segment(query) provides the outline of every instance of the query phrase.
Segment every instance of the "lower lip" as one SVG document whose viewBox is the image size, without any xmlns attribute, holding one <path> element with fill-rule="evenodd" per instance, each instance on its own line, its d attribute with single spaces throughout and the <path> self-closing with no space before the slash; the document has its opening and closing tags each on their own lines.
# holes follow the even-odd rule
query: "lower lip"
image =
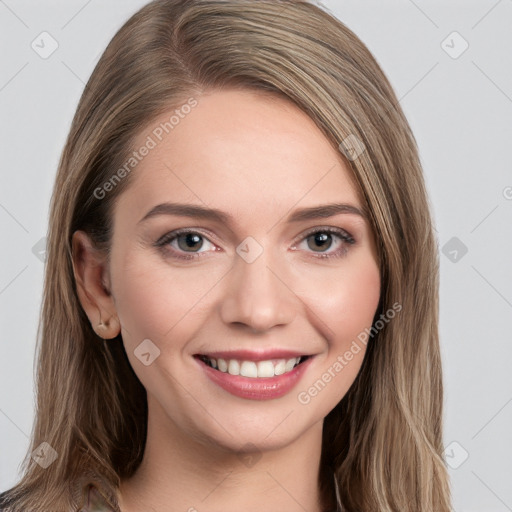
<svg viewBox="0 0 512 512">
<path fill-rule="evenodd" d="M 311 356 L 303 362 L 297 366 L 290 372 L 277 376 L 266 378 L 253 378 L 233 375 L 219 371 L 211 367 L 198 358 L 195 358 L 198 363 L 209 378 L 216 384 L 233 395 L 246 399 L 259 400 L 267 400 L 281 397 L 289 392 L 294 387 L 306 370 L 314 357 Z"/>
</svg>

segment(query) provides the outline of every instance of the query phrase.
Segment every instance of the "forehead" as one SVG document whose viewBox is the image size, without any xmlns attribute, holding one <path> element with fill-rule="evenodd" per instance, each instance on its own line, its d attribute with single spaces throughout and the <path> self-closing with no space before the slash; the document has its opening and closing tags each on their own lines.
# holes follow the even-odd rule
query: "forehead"
<svg viewBox="0 0 512 512">
<path fill-rule="evenodd" d="M 268 210 L 270 205 L 291 207 L 298 202 L 302 206 L 331 202 L 348 201 L 361 205 L 352 173 L 342 157 L 312 120 L 291 102 L 278 96 L 233 89 L 220 91 L 210 91 L 194 98 L 195 103 L 185 99 L 182 105 L 195 105 L 187 108 L 175 107 L 157 118 L 136 137 L 134 148 L 151 147 L 134 167 L 131 186 L 121 195 L 119 209 L 130 204 L 130 211 L 139 214 L 158 203 L 173 200 L 186 200 L 223 209 L 229 204 L 235 212 Z"/>
</svg>

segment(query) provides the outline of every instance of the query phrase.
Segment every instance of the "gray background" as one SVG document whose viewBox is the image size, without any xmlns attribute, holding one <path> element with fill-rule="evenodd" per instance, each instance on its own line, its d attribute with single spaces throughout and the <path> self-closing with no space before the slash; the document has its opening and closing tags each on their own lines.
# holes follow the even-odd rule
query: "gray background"
<svg viewBox="0 0 512 512">
<path fill-rule="evenodd" d="M 389 0 L 326 0 L 322 3 L 366 43 L 392 82 L 417 139 L 435 217 L 441 253 L 441 319 L 440 328 L 445 378 L 445 446 L 452 482 L 456 512 L 512 512 L 512 393 L 510 328 L 512 308 L 512 171 L 509 154 L 512 141 L 512 0 L 451 1 Z M 142 0 L 90 0 L 54 1 L 0 0 L 0 28 L 2 63 L 0 71 L 1 144 L 0 213 L 1 256 L 0 275 L 0 333 L 0 491 L 9 488 L 17 479 L 17 470 L 28 444 L 33 418 L 33 360 L 43 278 L 40 243 L 45 234 L 50 195 L 59 158 L 79 96 L 97 60 L 122 22 L 146 2 Z M 45 60 L 30 46 L 34 40 L 39 52 L 50 49 L 51 39 L 39 35 L 45 30 L 58 42 L 57 50 Z"/>
</svg>

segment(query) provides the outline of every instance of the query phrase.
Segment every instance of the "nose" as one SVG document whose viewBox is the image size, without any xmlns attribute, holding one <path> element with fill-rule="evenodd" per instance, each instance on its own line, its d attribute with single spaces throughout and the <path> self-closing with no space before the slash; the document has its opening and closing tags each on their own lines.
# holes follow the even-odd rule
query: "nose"
<svg viewBox="0 0 512 512">
<path fill-rule="evenodd" d="M 288 324 L 292 321 L 297 313 L 299 299 L 294 293 L 290 284 L 286 282 L 286 274 L 275 269 L 276 265 L 269 258 L 269 251 L 265 250 L 254 262 L 249 263 L 237 255 L 230 273 L 220 308 L 222 321 L 228 324 L 245 325 L 253 332 L 264 332 L 275 326 Z"/>
</svg>

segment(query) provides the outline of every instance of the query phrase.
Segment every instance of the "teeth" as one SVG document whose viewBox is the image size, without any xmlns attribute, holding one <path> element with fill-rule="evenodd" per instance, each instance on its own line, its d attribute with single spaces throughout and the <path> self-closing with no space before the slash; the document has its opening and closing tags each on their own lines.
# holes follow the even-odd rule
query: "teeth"
<svg viewBox="0 0 512 512">
<path fill-rule="evenodd" d="M 239 375 L 240 373 L 240 363 L 236 360 L 230 360 L 228 366 L 228 373 L 232 375 Z"/>
<path fill-rule="evenodd" d="M 258 363 L 257 368 L 257 377 L 273 377 L 275 374 L 275 369 L 274 364 L 270 361 L 262 361 Z"/>
<path fill-rule="evenodd" d="M 249 361 L 244 361 L 241 363 L 240 370 L 240 375 L 247 377 L 256 378 L 258 375 L 258 368 L 255 362 Z"/>
<path fill-rule="evenodd" d="M 280 375 L 285 373 L 286 369 L 286 365 L 284 360 L 280 360 L 274 367 L 274 374 L 276 375 Z"/>
<path fill-rule="evenodd" d="M 285 364 L 285 372 L 287 372 L 291 371 L 298 361 L 297 358 L 294 358 L 287 360 Z"/>
<path fill-rule="evenodd" d="M 277 376 L 292 371 L 295 366 L 299 363 L 301 357 L 297 357 L 286 360 L 282 359 L 273 361 L 271 360 L 255 362 L 253 361 L 245 361 L 217 359 L 204 357 L 206 363 L 222 372 L 252 378 L 267 378 Z"/>
</svg>

